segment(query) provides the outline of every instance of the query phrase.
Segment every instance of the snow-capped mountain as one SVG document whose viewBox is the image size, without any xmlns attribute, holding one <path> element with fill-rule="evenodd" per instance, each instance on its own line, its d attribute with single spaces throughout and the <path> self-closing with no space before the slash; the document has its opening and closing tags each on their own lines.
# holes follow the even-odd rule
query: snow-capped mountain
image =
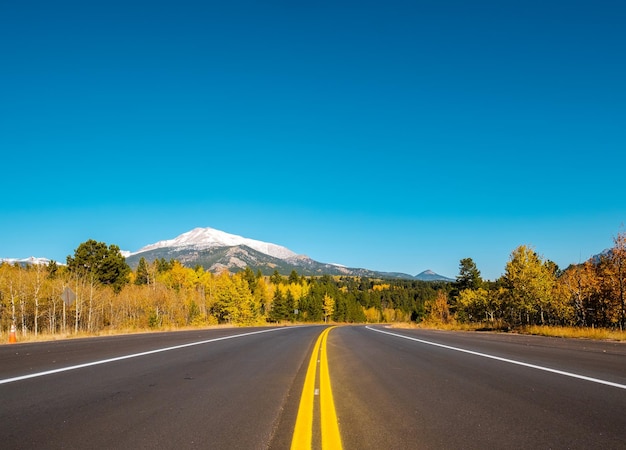
<svg viewBox="0 0 626 450">
<path fill-rule="evenodd" d="M 366 269 L 350 268 L 337 264 L 317 262 L 304 255 L 300 255 L 283 246 L 238 236 L 211 228 L 196 228 L 177 237 L 147 245 L 134 253 L 123 252 L 129 265 L 135 269 L 141 257 L 150 263 L 157 259 L 176 260 L 189 267 L 202 266 L 207 270 L 215 273 L 225 270 L 237 272 L 249 267 L 255 271 L 260 270 L 263 274 L 270 275 L 276 270 L 283 274 L 288 274 L 293 270 L 302 275 L 336 275 L 414 279 L 410 274 L 379 272 Z"/>
<path fill-rule="evenodd" d="M 160 241 L 156 243 L 145 246 L 133 254 L 144 253 L 153 250 L 167 248 L 186 248 L 198 250 L 203 250 L 212 248 L 229 247 L 246 246 L 266 255 L 280 259 L 287 259 L 297 257 L 296 253 L 282 246 L 277 245 L 261 241 L 250 239 L 211 228 L 196 228 L 188 232 L 184 233 L 173 239 Z"/>
<path fill-rule="evenodd" d="M 10 264 L 14 264 L 16 263 L 22 265 L 48 265 L 51 260 L 46 258 L 38 257 L 31 257 L 25 258 L 0 258 L 0 264 L 5 262 Z"/>
</svg>

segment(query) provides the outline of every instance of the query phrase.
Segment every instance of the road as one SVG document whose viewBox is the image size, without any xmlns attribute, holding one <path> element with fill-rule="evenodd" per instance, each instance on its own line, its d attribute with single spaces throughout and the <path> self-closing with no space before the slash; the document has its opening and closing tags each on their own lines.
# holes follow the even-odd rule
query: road
<svg viewBox="0 0 626 450">
<path fill-rule="evenodd" d="M 382 327 L 344 326 L 331 328 L 322 341 L 323 326 L 274 328 L 234 328 L 132 335 L 0 346 L 0 448 L 134 448 L 286 449 L 290 447 L 306 393 L 306 381 L 312 377 L 316 383 L 312 441 L 314 448 L 321 448 L 320 424 L 331 409 L 320 405 L 325 400 L 324 369 L 344 449 L 555 448 L 626 449 L 626 344 L 502 334 L 401 330 Z"/>
</svg>

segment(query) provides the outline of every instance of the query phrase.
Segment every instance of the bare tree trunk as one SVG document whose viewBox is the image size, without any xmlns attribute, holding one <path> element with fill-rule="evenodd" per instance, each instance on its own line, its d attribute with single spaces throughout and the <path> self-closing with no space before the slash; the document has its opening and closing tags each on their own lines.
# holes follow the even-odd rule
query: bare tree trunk
<svg viewBox="0 0 626 450">
<path fill-rule="evenodd" d="M 62 316 L 63 314 L 62 321 L 62 334 L 65 334 L 66 332 L 66 327 L 67 323 L 66 316 L 66 303 L 67 302 L 63 301 L 63 307 Z"/>
<path fill-rule="evenodd" d="M 93 289 L 94 285 L 93 276 L 92 276 L 90 281 L 90 285 L 89 302 L 88 313 L 87 328 L 89 332 L 93 332 L 92 328 L 93 326 L 92 322 L 93 314 Z"/>
<path fill-rule="evenodd" d="M 36 273 L 35 275 L 34 298 L 34 330 L 35 336 L 38 336 L 38 330 L 39 304 L 39 296 L 42 282 L 41 278 L 41 274 L 42 266 L 37 264 L 35 269 Z"/>
<path fill-rule="evenodd" d="M 51 302 L 51 306 L 48 310 L 49 323 L 48 326 L 50 334 L 55 334 L 56 322 L 56 303 L 54 300 L 54 296 L 52 296 L 50 300 Z"/>
<path fill-rule="evenodd" d="M 79 325 L 79 321 L 81 310 L 80 312 L 81 300 L 80 302 L 81 297 L 79 287 L 79 280 L 77 276 L 76 283 L 76 287 L 75 316 L 75 334 L 79 333 L 78 332 Z"/>
<path fill-rule="evenodd" d="M 13 280 L 10 280 L 9 289 L 10 293 L 11 305 L 12 323 L 15 324 L 16 322 L 16 293 L 13 287 Z"/>
<path fill-rule="evenodd" d="M 22 336 L 26 336 L 27 332 L 26 331 L 26 321 L 25 317 L 26 313 L 25 308 L 26 310 L 25 294 L 23 291 L 20 296 L 20 308 L 21 322 Z"/>
</svg>

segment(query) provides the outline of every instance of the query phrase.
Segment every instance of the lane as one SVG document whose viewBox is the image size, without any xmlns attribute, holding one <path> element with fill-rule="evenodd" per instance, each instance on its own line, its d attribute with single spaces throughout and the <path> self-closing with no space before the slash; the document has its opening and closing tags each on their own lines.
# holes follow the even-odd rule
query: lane
<svg viewBox="0 0 626 450">
<path fill-rule="evenodd" d="M 236 339 L 253 335 L 271 332 L 282 331 L 281 327 L 272 329 L 265 329 L 258 331 L 252 331 L 239 334 L 218 337 L 187 343 L 174 345 L 133 353 L 121 355 L 103 359 L 98 359 L 73 365 L 65 366 L 47 370 L 33 372 L 8 378 L 0 379 L 0 384 L 5 384 L 62 373 L 111 363 L 130 359 L 144 357 L 150 355 L 178 350 L 185 348 L 208 344 L 224 340 Z"/>
<path fill-rule="evenodd" d="M 168 332 L 142 333 L 123 335 L 83 338 L 33 343 L 21 343 L 10 345 L 0 345 L 0 378 L 7 378 L 91 362 L 97 359 L 113 358 L 133 353 L 137 353 L 211 339 L 236 335 L 242 333 L 242 328 L 215 328 L 217 329 Z M 268 328 L 256 327 L 246 328 L 244 332 L 252 332 L 261 331 Z"/>
<path fill-rule="evenodd" d="M 502 333 L 453 332 L 437 330 L 407 330 L 378 327 L 378 329 L 443 344 L 489 354 L 498 357 L 522 361 L 559 370 L 575 372 L 585 376 L 594 377 L 621 384 L 626 384 L 626 371 L 623 364 L 626 353 L 626 344 L 621 342 L 558 338 Z"/>
<path fill-rule="evenodd" d="M 363 327 L 341 327 L 330 332 L 328 344 L 330 370 L 344 448 L 574 448 L 626 448 L 626 390 L 573 378 L 371 331 Z M 582 341 L 520 338 L 517 342 L 515 336 L 430 332 L 419 330 L 388 330 L 395 333 L 474 351 L 495 353 L 497 357 L 521 359 L 533 364 L 550 363 L 554 367 L 616 382 L 624 382 L 626 367 L 626 346 L 603 343 L 592 344 Z"/>
<path fill-rule="evenodd" d="M 491 359 L 497 361 L 542 371 L 586 381 L 604 385 L 621 389 L 626 389 L 626 384 L 618 383 L 595 377 L 591 377 L 570 371 L 561 370 L 548 366 L 552 364 L 543 365 L 535 364 L 524 361 L 521 359 L 515 359 L 507 358 L 488 353 L 472 350 L 458 346 L 454 346 L 412 336 L 405 335 L 395 332 L 388 331 L 373 327 L 368 326 L 366 329 L 390 336 L 408 340 L 422 344 L 434 346 L 448 350 L 467 354 L 483 358 Z M 620 378 L 622 374 L 616 372 Z M 563 361 L 562 355 L 560 360 Z"/>
<path fill-rule="evenodd" d="M 285 431 L 292 432 L 295 415 L 283 416 L 297 400 L 312 345 L 324 327 L 293 327 L 276 331 L 205 343 L 108 363 L 0 385 L 0 432 L 2 448 L 266 448 L 291 438 Z M 249 329 L 203 331 L 186 334 L 171 333 L 153 337 L 153 342 L 133 336 L 124 353 L 124 338 L 70 343 L 64 363 L 84 363 L 87 348 L 93 360 L 124 354 L 212 339 L 229 335 L 248 333 Z M 30 373 L 56 366 L 57 356 L 49 357 L 55 346 L 23 344 L 12 349 L 13 353 L 21 353 L 26 373 Z M 2 378 L 17 375 L 20 358 L 18 354 L 0 362 Z"/>
</svg>

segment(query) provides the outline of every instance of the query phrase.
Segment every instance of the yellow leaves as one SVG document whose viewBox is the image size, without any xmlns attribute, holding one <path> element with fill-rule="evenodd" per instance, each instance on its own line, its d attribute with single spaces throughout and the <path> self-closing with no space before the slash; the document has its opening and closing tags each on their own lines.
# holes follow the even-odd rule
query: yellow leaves
<svg viewBox="0 0 626 450">
<path fill-rule="evenodd" d="M 393 309 L 394 308 L 383 308 L 382 313 L 384 323 L 385 322 L 408 322 L 410 318 L 410 314 L 406 313 L 401 310 L 397 308 Z"/>
<path fill-rule="evenodd" d="M 379 284 L 372 286 L 372 290 L 375 291 L 381 291 L 388 290 L 391 288 L 390 284 Z"/>
<path fill-rule="evenodd" d="M 426 303 L 426 307 L 428 315 L 428 319 L 436 323 L 441 323 L 446 324 L 453 320 L 450 314 L 448 302 L 448 297 L 446 293 L 442 291 L 438 291 L 437 296 L 434 300 L 431 300 Z"/>
<path fill-rule="evenodd" d="M 310 284 L 306 281 L 301 284 L 299 283 L 282 284 L 278 284 L 277 289 L 279 289 L 283 297 L 286 297 L 288 292 L 289 292 L 295 301 L 297 306 L 299 300 L 308 295 L 310 288 Z"/>
<path fill-rule="evenodd" d="M 486 308 L 488 301 L 488 291 L 482 288 L 476 289 L 466 289 L 460 292 L 457 301 L 457 306 L 465 308 Z"/>
<path fill-rule="evenodd" d="M 376 323 L 380 322 L 381 318 L 380 315 L 381 315 L 379 310 L 378 309 L 374 307 L 366 308 L 363 307 L 365 318 L 366 316 L 366 321 L 369 323 Z"/>
<path fill-rule="evenodd" d="M 182 288 L 189 288 L 195 286 L 198 278 L 196 272 L 192 269 L 183 267 L 178 261 L 174 261 L 173 265 L 171 269 L 158 275 L 157 280 L 170 288 L 178 290 Z"/>
<path fill-rule="evenodd" d="M 325 319 L 325 321 L 327 321 L 329 317 L 333 315 L 335 307 L 335 300 L 327 293 L 326 293 L 323 298 L 323 308 Z"/>
<path fill-rule="evenodd" d="M 500 300 L 504 294 L 504 290 L 487 290 L 483 288 L 465 289 L 460 292 L 457 298 L 457 315 L 462 319 L 466 319 L 470 321 L 480 321 L 485 320 L 494 321 L 495 312 L 501 308 L 501 304 Z"/>
<path fill-rule="evenodd" d="M 530 248 L 523 245 L 513 251 L 510 261 L 507 263 L 505 277 L 511 290 L 513 306 L 525 312 L 541 312 L 545 305 L 550 303 L 556 283 L 556 278 L 554 273 L 550 269 L 548 264 L 543 262 L 541 258 Z"/>
</svg>

